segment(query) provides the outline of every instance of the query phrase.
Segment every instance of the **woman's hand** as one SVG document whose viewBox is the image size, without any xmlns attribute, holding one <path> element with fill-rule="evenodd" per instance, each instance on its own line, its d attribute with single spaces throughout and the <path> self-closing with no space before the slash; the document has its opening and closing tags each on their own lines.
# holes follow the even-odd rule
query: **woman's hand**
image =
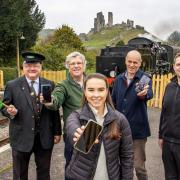
<svg viewBox="0 0 180 180">
<path fill-rule="evenodd" d="M 80 128 L 77 128 L 75 134 L 74 132 L 74 136 L 73 141 L 76 142 L 77 142 L 80 137 L 83 133 L 85 128 L 85 126 L 81 126 Z"/>
<path fill-rule="evenodd" d="M 85 129 L 85 126 L 81 126 L 80 128 L 77 128 L 75 134 L 74 132 L 74 136 L 73 141 L 76 142 L 78 141 L 80 137 L 83 133 Z M 95 144 L 99 143 L 99 141 L 97 138 L 95 141 Z"/>
</svg>

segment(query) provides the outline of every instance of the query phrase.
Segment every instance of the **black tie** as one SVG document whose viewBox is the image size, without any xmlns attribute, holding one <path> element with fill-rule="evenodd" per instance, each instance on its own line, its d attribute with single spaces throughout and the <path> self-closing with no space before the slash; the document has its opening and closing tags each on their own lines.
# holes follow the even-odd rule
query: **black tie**
<svg viewBox="0 0 180 180">
<path fill-rule="evenodd" d="M 34 85 L 35 81 L 31 81 L 31 87 L 30 85 L 31 94 L 32 96 L 36 96 L 36 92 L 33 85 Z"/>
</svg>

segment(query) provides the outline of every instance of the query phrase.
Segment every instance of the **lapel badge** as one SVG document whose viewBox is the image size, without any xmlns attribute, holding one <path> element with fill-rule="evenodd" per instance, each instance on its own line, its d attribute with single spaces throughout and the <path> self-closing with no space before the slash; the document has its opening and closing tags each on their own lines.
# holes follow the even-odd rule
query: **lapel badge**
<svg viewBox="0 0 180 180">
<path fill-rule="evenodd" d="M 30 95 L 33 96 L 36 94 L 33 92 L 31 92 Z"/>
</svg>

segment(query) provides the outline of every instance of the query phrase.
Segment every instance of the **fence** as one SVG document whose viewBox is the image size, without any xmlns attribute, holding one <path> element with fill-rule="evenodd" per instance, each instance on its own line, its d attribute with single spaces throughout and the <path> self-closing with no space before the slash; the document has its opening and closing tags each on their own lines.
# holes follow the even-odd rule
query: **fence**
<svg viewBox="0 0 180 180">
<path fill-rule="evenodd" d="M 0 70 L 0 89 L 1 91 L 4 87 L 3 72 L 4 71 Z"/>
<path fill-rule="evenodd" d="M 43 71 L 41 72 L 41 76 L 50 80 L 55 81 L 53 82 L 57 83 L 65 79 L 66 79 L 66 70 L 61 70 L 63 71 Z"/>
<path fill-rule="evenodd" d="M 56 83 L 60 82 L 65 79 L 66 79 L 66 70 L 61 70 L 63 71 L 43 71 L 41 72 L 41 76 L 50 80 L 54 81 Z M 0 70 L 0 90 L 3 90 L 4 88 L 3 72 L 4 71 Z M 21 75 L 23 74 L 21 71 Z"/>
<path fill-rule="evenodd" d="M 152 80 L 152 87 L 154 95 L 152 100 L 151 98 L 150 102 L 149 100 L 148 102 L 148 106 L 151 107 L 155 107 L 162 108 L 162 101 L 164 93 L 165 88 L 168 83 L 172 77 L 173 75 L 170 73 L 166 75 L 153 75 Z"/>
</svg>

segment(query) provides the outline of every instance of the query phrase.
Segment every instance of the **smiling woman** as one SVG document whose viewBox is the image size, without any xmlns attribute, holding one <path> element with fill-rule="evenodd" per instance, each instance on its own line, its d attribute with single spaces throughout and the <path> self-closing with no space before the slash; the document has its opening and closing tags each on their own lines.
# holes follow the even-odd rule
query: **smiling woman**
<svg viewBox="0 0 180 180">
<path fill-rule="evenodd" d="M 79 139 L 83 133 L 85 126 L 89 121 L 93 120 L 101 126 L 103 126 L 101 135 L 100 135 L 98 140 L 96 140 L 90 151 L 86 154 L 78 150 L 74 149 L 72 158 L 67 168 L 66 172 L 66 176 L 72 180 L 85 180 L 90 179 L 97 180 L 101 179 L 106 180 L 133 180 L 133 149 L 131 133 L 129 125 L 127 119 L 120 113 L 114 109 L 109 91 L 109 87 L 107 79 L 104 75 L 98 73 L 94 73 L 87 76 L 84 82 L 84 91 L 82 108 L 71 113 L 67 120 L 66 128 L 68 137 L 72 145 L 76 143 Z M 89 132 L 89 138 L 91 137 L 94 131 Z M 121 165 L 118 163 L 121 162 Z M 126 156 L 126 158 L 122 157 Z"/>
</svg>

